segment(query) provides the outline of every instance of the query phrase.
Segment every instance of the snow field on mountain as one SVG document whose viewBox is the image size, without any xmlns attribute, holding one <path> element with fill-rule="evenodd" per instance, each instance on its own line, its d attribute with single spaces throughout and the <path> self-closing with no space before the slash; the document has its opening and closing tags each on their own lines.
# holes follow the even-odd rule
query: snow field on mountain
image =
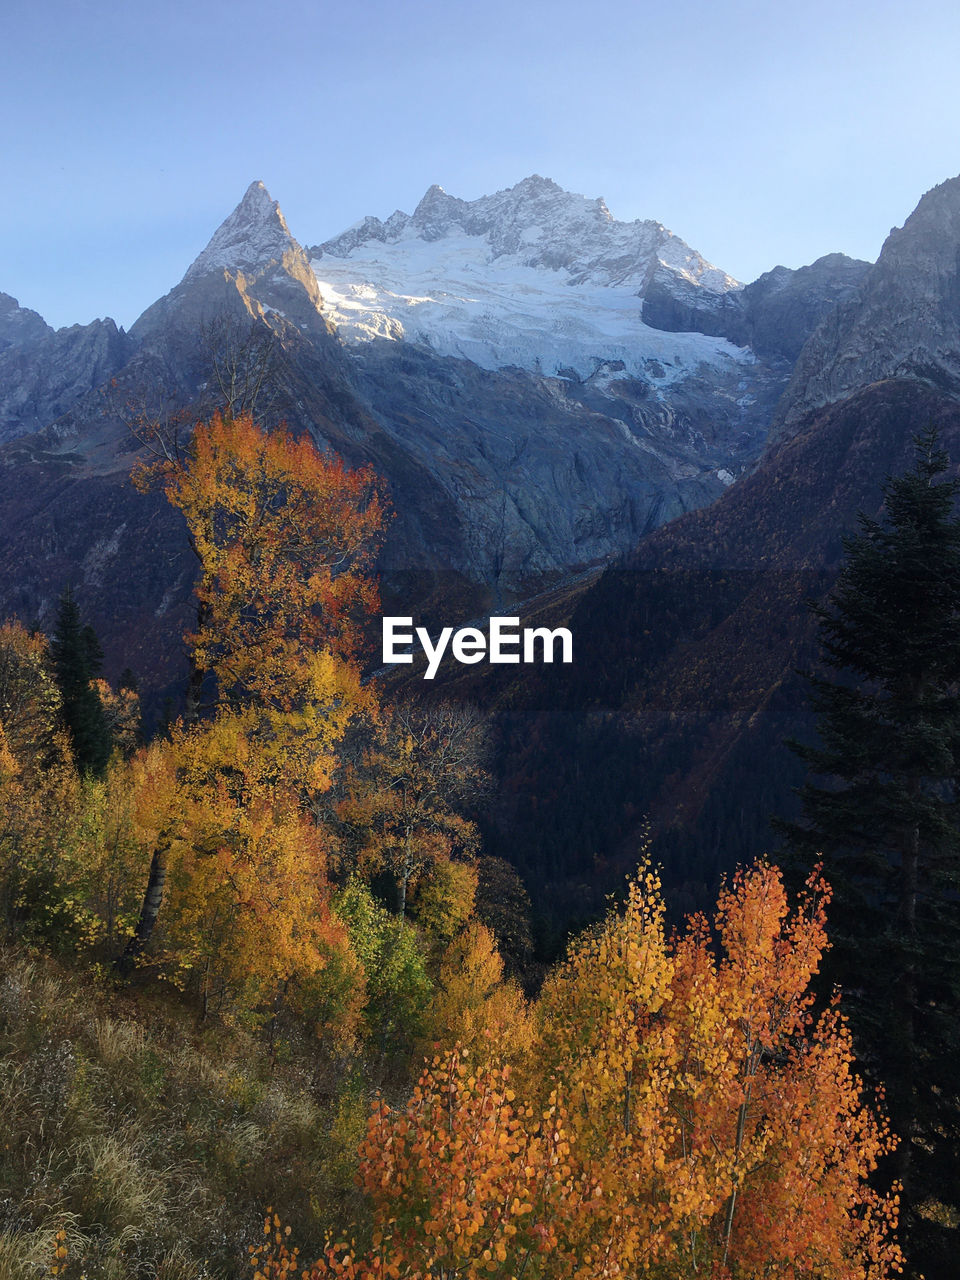
<svg viewBox="0 0 960 1280">
<path fill-rule="evenodd" d="M 492 255 L 487 239 L 452 228 L 440 239 L 426 240 L 411 225 L 395 240 L 368 239 L 341 257 L 326 253 L 312 261 L 326 312 L 346 342 L 358 343 L 384 337 L 426 344 L 438 354 L 468 359 L 488 370 L 516 366 L 549 376 L 573 372 L 581 379 L 592 375 L 601 361 L 623 361 L 626 373 L 663 386 L 694 373 L 702 364 L 733 370 L 734 365 L 752 362 L 752 354 L 724 340 L 695 333 L 669 333 L 649 328 L 641 319 L 643 302 L 634 279 L 626 285 L 575 284 L 567 271 L 525 265 L 519 253 Z"/>
</svg>

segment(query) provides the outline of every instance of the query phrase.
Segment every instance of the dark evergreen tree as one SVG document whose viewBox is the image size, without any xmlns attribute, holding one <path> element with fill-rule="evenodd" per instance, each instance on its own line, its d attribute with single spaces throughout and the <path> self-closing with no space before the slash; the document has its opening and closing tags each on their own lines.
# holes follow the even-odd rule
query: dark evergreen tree
<svg viewBox="0 0 960 1280">
<path fill-rule="evenodd" d="M 120 676 L 118 683 L 118 690 L 122 692 L 127 691 L 136 694 L 139 692 L 138 681 L 130 666 L 124 668 Z"/>
<path fill-rule="evenodd" d="M 90 682 L 100 671 L 103 653 L 93 629 L 82 624 L 80 610 L 69 586 L 61 596 L 54 633 L 50 647 L 54 676 L 61 694 L 63 719 L 69 732 L 78 769 L 99 776 L 105 771 L 112 749 L 112 738 L 99 695 Z"/>
<path fill-rule="evenodd" d="M 859 533 L 845 540 L 846 563 L 826 607 L 817 607 L 824 663 L 837 678 L 811 677 L 812 699 L 820 740 L 816 747 L 791 744 L 812 772 L 802 789 L 803 816 L 799 824 L 778 824 L 792 847 L 808 863 L 821 857 L 837 894 L 831 929 L 836 947 L 830 975 L 841 981 L 864 1069 L 886 1086 L 888 1111 L 901 1140 L 897 1159 L 904 1188 L 904 1225 L 911 1265 L 929 1278 L 955 1274 L 960 1175 L 956 1161 L 960 1131 L 960 802 L 960 521 L 953 512 L 960 482 L 943 478 L 949 461 L 932 429 L 917 436 L 915 468 L 883 485 L 885 507 L 880 521 L 861 515 Z"/>
</svg>

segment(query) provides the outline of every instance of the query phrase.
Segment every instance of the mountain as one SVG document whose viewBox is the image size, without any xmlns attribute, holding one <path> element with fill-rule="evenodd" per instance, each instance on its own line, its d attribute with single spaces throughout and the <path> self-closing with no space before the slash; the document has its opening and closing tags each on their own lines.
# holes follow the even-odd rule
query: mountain
<svg viewBox="0 0 960 1280">
<path fill-rule="evenodd" d="M 10 295 L 0 292 L 0 352 L 29 343 L 45 336 L 53 331 L 37 312 L 20 307 L 18 300 Z"/>
<path fill-rule="evenodd" d="M 803 769 L 784 745 L 785 737 L 810 735 L 804 683 L 796 673 L 817 661 L 817 631 L 805 602 L 825 598 L 842 564 L 842 535 L 856 531 L 858 511 L 879 517 L 882 481 L 912 464 L 914 434 L 935 422 L 958 474 L 960 464 L 960 179 L 928 192 L 904 227 L 892 232 L 877 263 L 862 274 L 858 293 L 825 318 L 805 345 L 779 414 L 780 427 L 755 469 L 710 506 L 685 515 L 645 537 L 633 552 L 569 594 L 561 611 L 575 638 L 576 663 L 565 671 L 511 675 L 497 672 L 502 685 L 469 695 L 500 706 L 502 799 L 491 837 L 495 849 L 516 848 L 530 881 L 541 884 L 559 919 L 593 912 L 635 858 L 648 818 L 675 902 L 690 907 L 705 903 L 723 872 L 773 846 L 769 815 L 790 815 Z M 450 672 L 446 695 L 465 686 Z"/>
<path fill-rule="evenodd" d="M 601 200 L 588 200 L 536 175 L 494 195 L 467 202 L 431 186 L 412 214 L 396 211 L 384 221 L 371 216 L 308 251 L 328 315 L 354 368 L 358 396 L 402 446 L 437 474 L 459 507 L 469 499 L 470 544 L 456 568 L 491 585 L 495 598 L 526 593 L 550 575 L 596 563 L 625 550 L 652 527 L 710 500 L 754 463 L 798 348 L 831 304 L 849 295 L 859 266 L 838 254 L 799 274 L 783 293 L 793 311 L 793 348 L 785 352 L 768 340 L 761 355 L 749 345 L 742 319 L 732 341 L 703 320 L 726 310 L 743 317 L 745 289 L 656 221 L 618 222 Z M 696 298 L 697 325 L 679 333 L 659 312 L 646 321 L 652 297 Z M 763 283 L 763 299 L 778 290 Z"/>
<path fill-rule="evenodd" d="M 228 216 L 173 290 L 146 310 L 131 328 L 131 337 L 139 344 L 163 345 L 172 328 L 186 329 L 210 322 L 227 310 L 269 323 L 284 320 L 306 334 L 329 333 L 329 327 L 323 319 L 323 301 L 305 252 L 292 236 L 277 202 L 273 201 L 262 182 L 251 183 L 237 208 Z"/>
<path fill-rule="evenodd" d="M 838 307 L 804 348 L 775 419 L 778 430 L 792 430 L 810 411 L 844 399 L 859 388 L 879 379 L 905 377 L 922 379 L 954 396 L 960 389 L 960 181 L 959 177 L 943 182 L 925 194 L 902 228 L 893 228 L 876 263 L 864 277 L 860 295 Z"/>
<path fill-rule="evenodd" d="M 466 358 L 489 370 L 512 365 L 549 376 L 583 380 L 611 361 L 622 363 L 624 373 L 656 382 L 677 380 L 707 363 L 739 377 L 752 361 L 749 354 L 698 332 L 669 338 L 643 324 L 642 309 L 647 289 L 698 291 L 708 308 L 742 287 L 655 221 L 616 222 L 603 202 L 568 193 L 551 181 L 535 175 L 509 189 L 467 203 L 431 186 L 411 216 L 397 210 L 385 223 L 372 216 L 309 252 L 331 315 L 343 337 L 351 342 L 404 337 L 442 354 Z"/>
<path fill-rule="evenodd" d="M 270 392 L 257 406 L 268 425 L 282 420 L 355 464 L 370 464 L 384 478 L 397 514 L 380 561 L 389 608 L 449 620 L 515 600 L 629 550 L 647 533 L 678 515 L 708 504 L 754 465 L 792 366 L 790 350 L 830 303 L 848 295 L 857 269 L 841 256 L 744 288 L 655 221 L 618 222 L 604 206 L 535 176 L 492 196 L 464 202 L 432 186 L 412 214 L 372 219 L 305 251 L 262 183 L 254 182 L 174 288 L 145 311 L 126 335 L 108 320 L 57 332 L 5 295 L 0 312 L 0 495 L 7 533 L 0 550 L 0 609 L 44 622 L 67 581 L 101 632 L 112 666 L 132 665 L 159 685 L 176 675 L 193 571 L 174 513 L 132 490 L 126 477 L 138 451 L 131 425 L 184 412 L 201 418 L 246 380 L 263 354 Z M 699 332 L 649 324 L 647 306 L 668 297 L 704 318 Z M 768 336 L 776 300 L 793 327 L 787 345 Z M 716 331 L 718 315 L 741 315 L 732 338 Z"/>
<path fill-rule="evenodd" d="M 0 442 L 42 428 L 65 412 L 80 396 L 107 381 L 128 359 L 134 347 L 112 320 L 96 320 L 85 326 L 76 325 L 55 331 L 34 311 L 20 307 L 16 299 L 0 292 Z"/>
<path fill-rule="evenodd" d="M 762 357 L 795 361 L 804 345 L 823 320 L 841 304 L 855 299 L 870 264 L 837 253 L 826 255 L 810 265 L 793 270 L 778 266 L 741 289 L 713 297 L 689 281 L 675 281 L 669 290 L 654 282 L 645 295 L 642 316 L 646 324 L 672 331 L 694 330 L 727 338 L 737 344 L 748 347 Z"/>
</svg>

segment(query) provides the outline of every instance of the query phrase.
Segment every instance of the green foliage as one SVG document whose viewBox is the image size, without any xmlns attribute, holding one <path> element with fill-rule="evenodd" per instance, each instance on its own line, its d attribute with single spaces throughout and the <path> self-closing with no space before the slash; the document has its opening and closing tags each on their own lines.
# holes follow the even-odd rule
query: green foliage
<svg viewBox="0 0 960 1280">
<path fill-rule="evenodd" d="M 102 665 L 103 653 L 92 627 L 82 625 L 79 607 L 69 587 L 60 599 L 55 629 L 50 650 L 55 679 L 61 695 L 63 720 L 69 732 L 78 769 L 99 776 L 105 772 L 112 749 L 112 739 L 99 694 L 91 683 L 98 674 Z"/>
<path fill-rule="evenodd" d="M 351 945 L 365 971 L 367 996 L 364 1014 L 368 1042 L 382 1061 L 407 1055 L 411 1047 L 423 1033 L 425 1013 L 429 1003 L 432 987 L 416 930 L 389 912 L 375 900 L 369 889 L 353 876 L 334 901 L 335 913 L 347 927 Z"/>
</svg>

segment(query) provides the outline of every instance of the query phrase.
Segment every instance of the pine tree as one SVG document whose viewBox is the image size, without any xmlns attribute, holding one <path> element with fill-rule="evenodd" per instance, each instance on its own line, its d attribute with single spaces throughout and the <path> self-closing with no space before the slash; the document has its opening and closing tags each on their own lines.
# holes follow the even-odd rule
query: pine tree
<svg viewBox="0 0 960 1280">
<path fill-rule="evenodd" d="M 837 678 L 810 677 L 820 745 L 792 747 L 809 765 L 811 775 L 801 790 L 804 814 L 798 824 L 778 824 L 795 850 L 810 863 L 821 856 L 838 895 L 833 973 L 845 986 L 862 1064 L 886 1086 L 891 1122 L 902 1138 L 897 1158 L 905 1192 L 905 1221 L 911 1262 L 928 1276 L 953 1274 L 957 1231 L 947 1229 L 960 1208 L 960 1184 L 954 1160 L 960 1125 L 956 1056 L 960 1046 L 960 663 L 960 520 L 953 514 L 960 481 L 942 478 L 949 462 L 932 428 L 917 436 L 914 469 L 883 484 L 885 510 L 880 521 L 861 515 L 859 532 L 845 540 L 846 563 L 827 605 L 813 608 L 819 620 L 824 664 Z"/>
<path fill-rule="evenodd" d="M 63 719 L 70 734 L 77 766 L 80 771 L 102 776 L 109 760 L 112 748 L 112 739 L 98 691 L 90 684 L 101 668 L 103 651 L 91 626 L 82 624 L 80 610 L 69 586 L 61 596 L 54 633 L 50 648 L 56 682 L 61 693 Z"/>
</svg>

